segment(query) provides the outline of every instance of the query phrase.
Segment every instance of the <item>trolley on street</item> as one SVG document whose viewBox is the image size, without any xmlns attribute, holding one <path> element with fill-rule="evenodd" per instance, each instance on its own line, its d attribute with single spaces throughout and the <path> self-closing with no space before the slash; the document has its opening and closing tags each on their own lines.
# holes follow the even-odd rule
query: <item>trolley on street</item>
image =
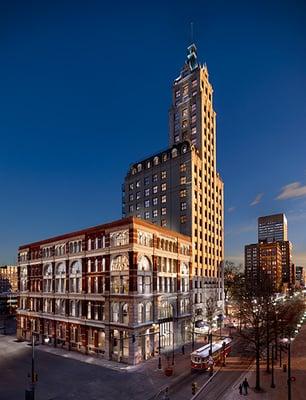
<svg viewBox="0 0 306 400">
<path fill-rule="evenodd" d="M 210 355 L 211 344 L 206 344 L 206 345 L 191 353 L 191 369 L 193 370 L 204 371 L 210 368 L 212 365 L 223 361 L 224 363 L 226 357 L 231 351 L 231 345 L 232 339 L 228 338 L 225 338 L 218 341 L 212 343 L 212 351 Z"/>
</svg>

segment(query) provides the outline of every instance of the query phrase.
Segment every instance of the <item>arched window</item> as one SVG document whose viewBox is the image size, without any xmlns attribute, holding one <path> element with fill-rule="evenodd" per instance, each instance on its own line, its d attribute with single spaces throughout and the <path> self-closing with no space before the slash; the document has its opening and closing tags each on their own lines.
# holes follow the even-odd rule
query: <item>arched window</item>
<svg viewBox="0 0 306 400">
<path fill-rule="evenodd" d="M 25 266 L 20 268 L 20 291 L 26 291 L 28 289 L 27 282 L 27 278 L 28 276 L 27 271 L 27 267 Z"/>
<path fill-rule="evenodd" d="M 150 260 L 145 256 L 140 256 L 139 260 L 138 261 L 137 284 L 137 289 L 139 294 L 151 294 L 152 292 L 152 266 Z"/>
<path fill-rule="evenodd" d="M 52 265 L 50 264 L 48 264 L 44 266 L 43 271 L 43 291 L 46 292 L 52 292 L 53 288 L 52 287 Z"/>
<path fill-rule="evenodd" d="M 177 149 L 175 148 L 173 148 L 171 154 L 172 152 L 172 158 L 173 158 L 177 157 L 178 153 Z"/>
<path fill-rule="evenodd" d="M 128 294 L 129 290 L 129 261 L 127 255 L 118 255 L 112 260 L 111 265 L 111 292 L 121 294 Z"/>
<path fill-rule="evenodd" d="M 128 230 L 124 230 L 122 231 L 114 232 L 110 233 L 110 245 L 113 246 L 121 246 L 125 245 L 129 243 L 129 232 Z"/>
<path fill-rule="evenodd" d="M 114 322 L 119 322 L 119 303 L 114 302 L 113 304 L 112 302 L 111 309 L 111 321 Z"/>
<path fill-rule="evenodd" d="M 55 269 L 55 291 L 59 293 L 64 293 L 65 291 L 66 272 L 66 268 L 64 263 L 58 263 Z"/>
<path fill-rule="evenodd" d="M 154 157 L 153 161 L 154 165 L 158 165 L 159 163 L 159 159 L 156 155 L 156 157 Z"/>
<path fill-rule="evenodd" d="M 138 262 L 138 271 L 142 271 L 147 272 L 151 271 L 151 264 L 149 258 L 145 256 L 141 256 L 141 257 Z"/>
<path fill-rule="evenodd" d="M 183 292 L 187 292 L 189 288 L 189 271 L 188 266 L 184 263 L 182 263 L 181 266 L 181 291 Z"/>
<path fill-rule="evenodd" d="M 124 303 L 121 307 L 121 311 L 120 322 L 122 322 L 124 324 L 128 324 L 129 322 L 128 308 L 128 304 L 126 303 Z"/>
<path fill-rule="evenodd" d="M 153 317 L 152 308 L 152 304 L 151 302 L 147 302 L 145 306 L 145 321 L 147 322 L 152 321 Z"/>
<path fill-rule="evenodd" d="M 145 322 L 145 318 L 144 305 L 143 303 L 139 303 L 138 306 L 138 323 L 140 324 Z"/>
<path fill-rule="evenodd" d="M 162 302 L 159 308 L 159 318 L 165 319 L 163 318 L 169 318 L 173 317 L 173 306 L 169 303 L 166 301 L 164 302 Z"/>
<path fill-rule="evenodd" d="M 73 262 L 70 267 L 69 282 L 69 291 L 73 293 L 80 293 L 82 289 L 82 266 L 80 260 Z"/>
</svg>

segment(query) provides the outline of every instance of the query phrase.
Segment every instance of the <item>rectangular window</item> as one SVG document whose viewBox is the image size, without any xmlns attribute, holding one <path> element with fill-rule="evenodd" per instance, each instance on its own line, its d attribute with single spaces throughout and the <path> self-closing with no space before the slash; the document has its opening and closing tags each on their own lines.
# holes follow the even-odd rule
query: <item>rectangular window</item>
<svg viewBox="0 0 306 400">
<path fill-rule="evenodd" d="M 158 191 L 158 186 L 154 186 L 153 188 L 153 192 L 155 195 Z"/>
<path fill-rule="evenodd" d="M 144 180 L 144 185 L 148 185 L 149 183 L 149 177 L 145 177 Z"/>
<path fill-rule="evenodd" d="M 191 107 L 191 111 L 193 112 L 196 111 L 196 103 L 193 103 Z"/>
<path fill-rule="evenodd" d="M 175 97 L 178 98 L 180 97 L 180 90 L 177 90 L 175 93 Z"/>
<path fill-rule="evenodd" d="M 133 190 L 134 186 L 134 184 L 132 183 L 129 184 L 129 189 L 132 190 Z"/>
<path fill-rule="evenodd" d="M 193 115 L 191 119 L 191 123 L 194 124 L 192 123 L 196 123 L 196 115 Z"/>
<path fill-rule="evenodd" d="M 165 179 L 167 176 L 167 172 L 166 171 L 162 171 L 161 174 L 161 179 Z"/>
<path fill-rule="evenodd" d="M 129 197 L 129 201 L 133 201 L 134 199 L 133 194 L 130 194 Z"/>
<path fill-rule="evenodd" d="M 136 187 L 140 187 L 140 181 L 138 181 L 140 180 L 136 181 Z"/>
<path fill-rule="evenodd" d="M 185 128 L 187 128 L 188 124 L 187 120 L 183 120 L 182 122 L 182 126 L 183 130 Z"/>
<path fill-rule="evenodd" d="M 158 175 L 156 174 L 155 173 L 152 177 L 152 182 L 157 182 L 158 178 Z"/>
<path fill-rule="evenodd" d="M 148 188 L 149 189 L 145 189 L 144 195 L 147 196 L 151 195 L 150 194 L 150 189 Z"/>
<path fill-rule="evenodd" d="M 188 95 L 188 85 L 185 85 L 183 88 L 183 97 L 189 96 Z"/>
<path fill-rule="evenodd" d="M 161 225 L 162 227 L 166 227 L 167 223 L 166 224 L 166 219 L 162 219 L 161 221 Z"/>
<path fill-rule="evenodd" d="M 158 198 L 156 197 L 154 198 L 153 199 L 153 205 L 156 206 L 158 202 Z"/>
<path fill-rule="evenodd" d="M 140 208 L 140 203 L 137 203 L 136 206 L 136 210 L 139 210 Z"/>
<path fill-rule="evenodd" d="M 186 108 L 182 110 L 182 117 L 185 118 L 188 116 L 188 112 L 187 108 Z"/>
<path fill-rule="evenodd" d="M 161 186 L 161 191 L 165 191 L 167 187 L 166 184 L 167 183 L 163 183 Z"/>
<path fill-rule="evenodd" d="M 191 131 L 192 136 L 193 135 L 196 135 L 196 127 L 193 127 Z"/>
<path fill-rule="evenodd" d="M 186 215 L 182 215 L 180 218 L 180 223 L 182 224 L 186 223 L 187 219 Z"/>
<path fill-rule="evenodd" d="M 187 209 L 187 203 L 185 202 L 181 202 L 181 209 L 182 211 Z"/>
<path fill-rule="evenodd" d="M 133 205 L 130 205 L 129 207 L 129 211 L 132 212 L 133 212 L 134 208 L 133 210 Z"/>
<path fill-rule="evenodd" d="M 153 210 L 153 217 L 157 217 L 158 215 L 158 211 L 157 210 Z"/>
<path fill-rule="evenodd" d="M 181 189 L 180 192 L 180 197 L 186 197 L 187 192 L 186 189 Z"/>
<path fill-rule="evenodd" d="M 166 195 L 163 195 L 161 198 L 161 203 L 166 203 Z"/>
<path fill-rule="evenodd" d="M 186 164 L 185 163 L 181 163 L 180 166 L 180 172 L 185 172 L 186 170 Z"/>
<path fill-rule="evenodd" d="M 136 191 L 136 198 L 137 200 L 140 199 L 141 195 L 139 190 L 137 193 Z"/>
<path fill-rule="evenodd" d="M 197 85 L 197 79 L 194 79 L 192 82 L 192 88 L 195 88 Z"/>
<path fill-rule="evenodd" d="M 146 209 L 147 208 L 150 206 L 150 201 L 148 200 L 146 200 L 144 204 Z"/>
<path fill-rule="evenodd" d="M 146 211 L 144 215 L 145 219 L 149 219 L 150 218 L 150 214 L 147 210 L 147 213 Z"/>
<path fill-rule="evenodd" d="M 162 208 L 161 209 L 161 215 L 166 215 L 166 208 L 164 207 Z"/>
<path fill-rule="evenodd" d="M 186 176 L 182 176 L 180 179 L 180 184 L 183 185 L 181 184 L 186 184 L 187 180 L 186 181 Z"/>
</svg>

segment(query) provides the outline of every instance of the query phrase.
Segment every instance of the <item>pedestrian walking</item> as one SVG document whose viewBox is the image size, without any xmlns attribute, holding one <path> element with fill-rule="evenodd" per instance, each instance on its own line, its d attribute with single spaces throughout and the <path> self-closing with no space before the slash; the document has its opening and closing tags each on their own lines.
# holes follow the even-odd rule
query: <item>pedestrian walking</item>
<svg viewBox="0 0 306 400">
<path fill-rule="evenodd" d="M 242 384 L 244 391 L 244 395 L 248 395 L 248 391 L 249 385 L 247 378 L 245 378 Z"/>
<path fill-rule="evenodd" d="M 242 384 L 240 384 L 239 387 L 239 394 L 242 395 Z"/>
</svg>

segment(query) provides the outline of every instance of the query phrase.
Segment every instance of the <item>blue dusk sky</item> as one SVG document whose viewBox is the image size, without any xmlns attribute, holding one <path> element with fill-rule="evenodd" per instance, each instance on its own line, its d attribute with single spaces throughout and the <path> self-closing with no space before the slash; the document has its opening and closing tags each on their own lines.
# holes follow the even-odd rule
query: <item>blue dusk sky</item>
<svg viewBox="0 0 306 400">
<path fill-rule="evenodd" d="M 305 1 L 179 1 L 27 1 L 1 0 L 0 5 L 0 50 L 1 54 L 0 125 L 1 144 L 0 153 L 1 204 L 0 209 L 0 263 L 15 263 L 18 245 L 120 218 L 121 214 L 121 185 L 130 163 L 166 147 L 168 142 L 168 110 L 171 100 L 171 83 L 178 75 L 185 60 L 186 48 L 190 41 L 189 25 L 194 22 L 194 35 L 200 61 L 207 63 L 214 90 L 214 106 L 217 113 L 217 149 L 218 169 L 225 183 L 225 258 L 238 262 L 243 260 L 244 245 L 257 240 L 257 216 L 284 211 L 288 218 L 290 239 L 294 246 L 294 262 L 306 265 L 306 9 Z"/>
</svg>

